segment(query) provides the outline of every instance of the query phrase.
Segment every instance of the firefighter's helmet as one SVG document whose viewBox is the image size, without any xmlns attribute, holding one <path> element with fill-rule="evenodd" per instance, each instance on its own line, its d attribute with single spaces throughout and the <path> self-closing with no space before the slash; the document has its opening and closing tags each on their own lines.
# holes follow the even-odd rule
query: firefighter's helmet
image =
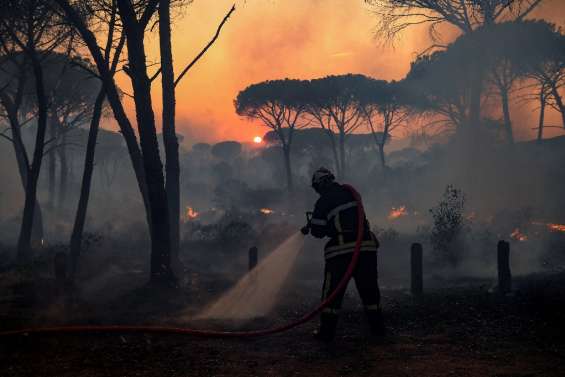
<svg viewBox="0 0 565 377">
<path fill-rule="evenodd" d="M 315 190 L 316 189 L 327 184 L 332 183 L 335 179 L 335 177 L 329 169 L 322 167 L 321 167 L 315 171 L 312 177 L 312 186 Z"/>
</svg>

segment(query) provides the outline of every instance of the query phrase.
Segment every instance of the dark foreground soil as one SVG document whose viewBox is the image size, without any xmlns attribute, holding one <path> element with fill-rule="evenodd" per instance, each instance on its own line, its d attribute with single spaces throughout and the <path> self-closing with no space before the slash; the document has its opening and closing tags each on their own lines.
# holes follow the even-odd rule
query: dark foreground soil
<svg viewBox="0 0 565 377">
<path fill-rule="evenodd" d="M 16 336 L 0 338 L 0 376 L 337 376 L 565 376 L 565 273 L 553 273 L 522 278 L 515 282 L 515 291 L 504 298 L 488 290 L 488 285 L 475 281 L 458 288 L 441 288 L 428 291 L 423 297 L 415 298 L 402 291 L 383 291 L 383 298 L 389 335 L 381 339 L 367 337 L 362 310 L 353 292 L 348 293 L 336 340 L 331 346 L 318 343 L 309 336 L 317 324 L 312 322 L 282 334 L 256 339 L 206 339 L 187 336 L 149 334 L 72 334 Z M 45 301 L 36 297 L 34 306 L 21 305 L 16 313 L 14 303 L 3 302 L 1 325 L 2 330 L 28 325 L 71 323 L 157 323 L 182 324 L 174 314 L 181 310 L 183 300 L 192 302 L 197 295 L 186 290 L 163 293 L 151 288 L 139 288 L 120 294 L 103 306 L 81 302 L 73 304 L 74 315 L 69 316 L 60 302 L 43 308 L 45 315 L 32 315 L 31 310 L 37 312 L 39 303 Z M 268 326 L 294 318 L 315 304 L 318 292 L 301 295 L 291 287 L 289 293 L 271 318 L 245 324 L 201 323 L 192 324 L 200 328 L 231 326 L 249 328 Z M 128 276 L 128 281 L 135 285 L 136 279 Z"/>
</svg>

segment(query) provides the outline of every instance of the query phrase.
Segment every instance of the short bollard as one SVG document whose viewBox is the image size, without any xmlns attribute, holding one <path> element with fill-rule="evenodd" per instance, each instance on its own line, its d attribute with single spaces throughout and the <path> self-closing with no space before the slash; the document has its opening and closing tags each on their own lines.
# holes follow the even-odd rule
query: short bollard
<svg viewBox="0 0 565 377">
<path fill-rule="evenodd" d="M 254 246 L 250 248 L 248 254 L 248 271 L 250 271 L 253 269 L 254 269 L 258 262 L 258 248 L 255 246 Z"/>
<path fill-rule="evenodd" d="M 512 283 L 512 279 L 509 260 L 510 254 L 510 244 L 507 242 L 502 240 L 498 242 L 497 249 L 498 273 L 498 292 L 501 294 L 505 294 L 511 291 Z"/>
<path fill-rule="evenodd" d="M 419 295 L 423 293 L 423 249 L 421 243 L 413 243 L 411 247 L 411 291 L 413 295 Z"/>
</svg>

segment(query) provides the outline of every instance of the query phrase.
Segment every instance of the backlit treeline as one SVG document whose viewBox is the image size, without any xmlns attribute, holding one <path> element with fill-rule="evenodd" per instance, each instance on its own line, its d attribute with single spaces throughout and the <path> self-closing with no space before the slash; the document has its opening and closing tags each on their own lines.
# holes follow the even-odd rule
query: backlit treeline
<svg viewBox="0 0 565 377">
<path fill-rule="evenodd" d="M 0 4 L 0 105 L 10 127 L 9 133 L 2 136 L 13 144 L 25 196 L 25 202 L 18 244 L 18 259 L 24 263 L 30 260 L 36 240 L 42 241 L 42 207 L 37 199 L 37 188 L 43 160 L 47 158 L 49 178 L 49 210 L 66 205 L 66 168 L 65 151 L 68 145 L 65 139 L 67 131 L 80 125 L 90 125 L 79 199 L 70 243 L 72 274 L 77 270 L 89 198 L 98 130 L 101 117 L 112 114 L 124 139 L 145 209 L 147 222 L 151 237 L 151 281 L 161 283 L 175 283 L 171 261 L 177 261 L 179 236 L 180 206 L 178 142 L 175 127 L 175 88 L 184 74 L 197 62 L 218 36 L 221 27 L 236 8 L 231 8 L 218 29 L 213 39 L 179 76 L 175 76 L 171 43 L 171 12 L 192 0 L 6 0 Z M 153 101 L 152 83 L 160 77 L 163 105 L 162 114 L 164 157 L 159 148 Z M 126 73 L 133 89 L 132 97 L 135 107 L 135 119 L 130 119 L 125 112 L 123 99 L 126 94 L 116 84 L 115 75 L 118 70 Z M 149 32 L 159 36 L 160 61 L 157 69 L 147 63 L 145 40 Z M 27 150 L 21 136 L 22 128 L 27 123 L 33 124 L 36 134 L 33 150 Z M 55 177 L 60 178 L 59 203 L 55 204 Z M 62 170 L 55 175 L 55 157 Z"/>
<path fill-rule="evenodd" d="M 335 170 L 342 179 L 348 169 L 346 147 L 347 135 L 357 130 L 369 131 L 372 135 L 381 165 L 386 169 L 385 146 L 398 128 L 424 126 L 437 132 L 449 132 L 472 152 L 478 144 L 488 142 L 514 144 L 514 128 L 510 106 L 519 87 L 534 94 L 540 102 L 537 129 L 538 140 L 543 139 L 545 112 L 549 107 L 560 113 L 563 120 L 562 127 L 565 131 L 565 110 L 560 92 L 565 82 L 565 37 L 557 27 L 544 21 L 524 21 L 520 20 L 478 26 L 442 49 L 419 56 L 411 65 L 411 69 L 402 80 L 389 82 L 361 75 L 351 74 L 308 80 L 283 79 L 267 81 L 251 85 L 240 92 L 235 101 L 236 111 L 240 114 L 260 121 L 274 132 L 284 153 L 288 186 L 292 188 L 290 157 L 294 130 L 306 127 L 320 127 L 326 131 L 332 148 Z M 480 109 L 485 102 L 490 104 L 489 110 Z"/>
</svg>

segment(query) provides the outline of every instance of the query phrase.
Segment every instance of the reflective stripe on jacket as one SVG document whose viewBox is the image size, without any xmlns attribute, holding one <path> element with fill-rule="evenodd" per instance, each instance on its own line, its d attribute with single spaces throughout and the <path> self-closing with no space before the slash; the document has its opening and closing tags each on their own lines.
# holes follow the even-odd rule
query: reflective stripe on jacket
<svg viewBox="0 0 565 377">
<path fill-rule="evenodd" d="M 357 211 L 357 203 L 349 190 L 337 183 L 333 183 L 329 189 L 316 202 L 311 221 L 311 231 L 312 235 L 318 238 L 330 237 L 330 241 L 325 245 L 325 258 L 328 259 L 337 256 L 353 252 L 355 247 L 357 232 L 357 224 L 358 220 Z M 364 228 L 364 233 L 361 251 L 376 251 L 378 247 L 378 242 L 370 230 L 368 222 L 365 217 L 363 226 Z"/>
</svg>

